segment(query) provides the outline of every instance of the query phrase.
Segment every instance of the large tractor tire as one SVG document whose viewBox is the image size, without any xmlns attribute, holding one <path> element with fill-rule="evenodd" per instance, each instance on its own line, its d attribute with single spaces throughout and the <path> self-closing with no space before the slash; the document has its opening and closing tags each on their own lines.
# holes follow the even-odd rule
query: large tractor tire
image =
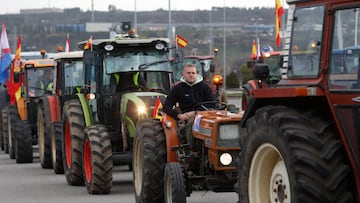
<svg viewBox="0 0 360 203">
<path fill-rule="evenodd" d="M 165 169 L 164 184 L 164 191 L 165 203 L 185 203 L 186 201 L 186 196 L 184 179 L 184 175 L 182 167 L 180 163 L 174 162 L 167 164 Z"/>
<path fill-rule="evenodd" d="M 82 143 L 83 141 L 85 125 L 84 115 L 81 104 L 78 100 L 72 100 L 67 102 L 64 106 L 63 113 L 62 125 L 63 131 L 63 141 L 62 146 L 64 167 L 64 171 L 68 185 L 84 185 L 83 169 L 82 164 L 82 155 L 81 153 L 83 145 Z"/>
<path fill-rule="evenodd" d="M 134 187 L 136 202 L 157 202 L 159 203 L 164 202 L 164 172 L 167 160 L 166 149 L 166 141 L 163 128 L 162 127 L 160 121 L 149 119 L 145 119 L 138 122 L 133 148 L 133 171 Z"/>
<path fill-rule="evenodd" d="M 15 141 L 16 149 L 15 151 L 16 155 L 16 163 L 32 163 L 33 161 L 33 150 L 31 128 L 31 124 L 27 121 L 21 121 L 21 120 L 14 124 L 16 129 L 15 131 L 16 139 L 16 143 Z"/>
<path fill-rule="evenodd" d="M 339 203 L 348 202 L 353 202 L 351 191 L 351 170 L 347 162 L 341 141 L 336 134 L 336 131 L 331 123 L 323 120 L 310 112 L 300 113 L 293 109 L 283 106 L 267 106 L 258 110 L 246 123 L 246 131 L 248 135 L 240 153 L 240 168 L 238 172 L 239 190 L 239 202 L 263 203 L 264 202 L 297 202 L 328 203 L 335 202 Z"/>
<path fill-rule="evenodd" d="M 40 163 L 42 168 L 48 169 L 52 168 L 52 163 L 51 144 L 51 139 L 50 135 L 51 131 L 51 120 L 50 115 L 51 117 L 50 110 L 48 100 L 44 99 L 41 101 L 43 101 L 39 106 L 37 114 L 37 132 L 39 152 Z"/>
<path fill-rule="evenodd" d="M 55 174 L 63 174 L 64 172 L 63 162 L 62 145 L 62 135 L 63 137 L 62 128 L 62 123 L 60 122 L 55 122 L 52 124 L 50 136 L 51 138 L 51 143 L 52 165 Z"/>
<path fill-rule="evenodd" d="M 4 107 L 6 108 L 3 108 L 1 114 L 2 112 L 2 131 L 3 135 L 4 151 L 5 153 L 9 153 L 9 149 L 8 132 L 8 118 L 7 120 L 8 114 L 7 115 L 8 109 L 8 107 Z"/>
<path fill-rule="evenodd" d="M 83 149 L 83 165 L 84 171 L 85 183 L 87 190 L 90 194 L 106 194 L 110 193 L 112 186 L 112 171 L 113 167 L 112 156 L 112 149 L 111 142 L 109 134 L 107 130 L 104 126 L 96 125 L 94 126 L 90 126 L 85 129 L 85 133 Z"/>
<path fill-rule="evenodd" d="M 10 105 L 8 111 L 8 120 L 7 124 L 9 145 L 9 154 L 11 159 L 15 159 L 16 153 L 16 133 L 15 128 L 16 130 L 15 124 L 20 120 L 16 105 Z"/>
</svg>

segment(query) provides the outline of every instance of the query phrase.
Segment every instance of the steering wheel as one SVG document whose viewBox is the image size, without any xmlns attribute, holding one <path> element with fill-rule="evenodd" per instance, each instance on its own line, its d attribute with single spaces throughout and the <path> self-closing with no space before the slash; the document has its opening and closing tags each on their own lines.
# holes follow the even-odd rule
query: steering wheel
<svg viewBox="0 0 360 203">
<path fill-rule="evenodd" d="M 215 107 L 212 109 L 218 110 L 222 110 L 226 109 L 227 105 L 227 103 L 218 101 L 219 100 L 216 100 L 212 101 L 206 101 L 198 103 L 194 105 L 194 109 L 199 109 L 200 106 L 201 110 L 208 110 L 211 108 L 207 108 L 206 105 L 209 104 L 215 104 Z"/>
<path fill-rule="evenodd" d="M 145 89 L 145 87 L 141 85 L 136 85 L 138 86 L 134 85 L 130 85 L 132 86 L 129 86 L 122 90 L 125 91 L 144 91 Z"/>
</svg>

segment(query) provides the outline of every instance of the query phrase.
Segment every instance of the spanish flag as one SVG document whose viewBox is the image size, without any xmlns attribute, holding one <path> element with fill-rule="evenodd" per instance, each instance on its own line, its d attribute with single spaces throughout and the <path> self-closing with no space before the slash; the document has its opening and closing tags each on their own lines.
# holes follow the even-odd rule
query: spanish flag
<svg viewBox="0 0 360 203">
<path fill-rule="evenodd" d="M 8 93 L 10 100 L 10 104 L 16 104 L 16 103 L 20 98 L 21 97 L 21 93 L 20 82 L 15 83 L 14 78 L 14 72 L 20 72 L 21 60 L 21 39 L 19 35 L 18 37 L 17 46 L 15 55 L 10 71 L 10 81 L 7 81 L 6 84 L 8 88 Z"/>
<path fill-rule="evenodd" d="M 250 58 L 255 60 L 257 57 L 257 47 L 256 42 L 257 41 L 253 40 L 252 48 Z"/>
<path fill-rule="evenodd" d="M 176 35 L 176 39 L 177 45 L 183 48 L 185 48 L 187 46 L 188 42 L 187 40 L 179 35 Z"/>
<path fill-rule="evenodd" d="M 92 37 L 91 35 L 84 47 L 84 50 L 91 49 L 92 51 Z"/>
<path fill-rule="evenodd" d="M 158 120 L 162 121 L 162 118 L 160 114 L 159 116 L 159 110 L 162 109 L 162 104 L 159 97 L 158 97 L 156 101 L 153 113 L 153 118 L 156 119 L 160 119 Z"/>
<path fill-rule="evenodd" d="M 281 17 L 284 13 L 284 10 L 281 4 L 280 0 L 275 0 L 275 19 L 276 23 L 275 21 L 276 29 L 276 44 L 279 48 L 281 44 L 280 41 L 280 35 L 281 21 Z"/>
</svg>

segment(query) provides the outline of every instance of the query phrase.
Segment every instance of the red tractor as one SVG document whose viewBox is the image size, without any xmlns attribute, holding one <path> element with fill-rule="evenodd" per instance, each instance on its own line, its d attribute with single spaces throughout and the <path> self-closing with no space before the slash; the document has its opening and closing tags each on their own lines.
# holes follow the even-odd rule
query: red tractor
<svg viewBox="0 0 360 203">
<path fill-rule="evenodd" d="M 337 50 L 355 46 L 359 46 L 357 42 L 358 32 L 357 32 L 360 8 L 360 2 L 352 0 L 288 0 L 289 7 L 288 14 L 287 31 L 284 48 L 283 65 L 281 69 L 281 79 L 277 82 L 269 82 L 269 67 L 265 64 L 257 64 L 254 68 L 254 79 L 257 83 L 257 88 L 249 90 L 248 103 L 241 124 L 245 131 L 240 140 L 241 151 L 239 155 L 237 191 L 239 195 L 239 202 L 261 203 L 266 202 L 282 202 L 360 202 L 360 196 L 360 100 L 360 53 L 353 48 L 349 49 L 347 55 L 354 65 L 356 72 L 339 73 L 333 69 L 337 67 L 332 63 L 333 53 Z"/>
<path fill-rule="evenodd" d="M 85 81 L 82 57 L 83 57 L 83 51 L 74 51 L 72 52 L 65 52 L 54 54 L 55 67 L 54 94 L 49 95 L 45 95 L 39 98 L 39 105 L 37 115 L 37 128 L 40 163 L 43 168 L 53 168 L 56 174 L 63 173 L 62 142 L 61 143 L 62 136 L 61 125 L 61 121 L 64 103 L 72 98 L 78 92 L 77 90 Z"/>
<path fill-rule="evenodd" d="M 193 190 L 211 190 L 217 192 L 233 191 L 233 186 L 236 180 L 236 169 L 234 159 L 240 151 L 239 142 L 241 135 L 240 128 L 241 112 L 231 111 L 227 108 L 226 110 L 220 110 L 228 107 L 222 101 L 216 110 L 212 110 L 198 111 L 191 125 L 191 132 L 188 132 L 187 124 L 185 122 L 176 120 L 168 115 L 162 113 L 162 119 L 144 119 L 137 124 L 136 135 L 134 139 L 133 160 L 133 166 L 134 186 L 136 202 L 186 202 L 186 196 L 190 196 Z M 187 141 L 186 136 L 189 135 L 192 137 L 192 142 Z M 214 80 L 218 86 L 221 80 Z M 202 106 L 203 102 L 195 106 Z"/>
</svg>

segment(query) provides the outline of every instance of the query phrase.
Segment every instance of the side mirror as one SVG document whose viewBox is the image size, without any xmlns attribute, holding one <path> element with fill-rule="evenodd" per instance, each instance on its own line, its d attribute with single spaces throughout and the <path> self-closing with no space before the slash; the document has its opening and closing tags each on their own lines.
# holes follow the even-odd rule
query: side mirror
<svg viewBox="0 0 360 203">
<path fill-rule="evenodd" d="M 214 73 L 216 68 L 215 64 L 210 64 L 210 72 L 213 73 Z"/>
<path fill-rule="evenodd" d="M 94 54 L 94 52 L 90 50 L 86 50 L 85 52 L 84 50 L 83 57 L 83 61 L 85 65 L 95 65 Z"/>
<path fill-rule="evenodd" d="M 18 72 L 14 72 L 14 83 L 18 83 L 20 79 L 20 73 Z"/>
</svg>

